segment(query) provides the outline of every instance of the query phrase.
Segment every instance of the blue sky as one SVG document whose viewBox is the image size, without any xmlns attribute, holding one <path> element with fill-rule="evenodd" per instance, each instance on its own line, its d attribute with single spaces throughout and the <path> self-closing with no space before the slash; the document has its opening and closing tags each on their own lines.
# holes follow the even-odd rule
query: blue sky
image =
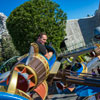
<svg viewBox="0 0 100 100">
<path fill-rule="evenodd" d="M 69 19 L 74 19 L 83 18 L 87 16 L 87 14 L 92 15 L 94 15 L 95 10 L 97 10 L 99 6 L 99 0 L 52 0 L 61 6 L 59 7 L 66 13 L 67 13 L 68 20 Z M 9 16 L 12 11 L 17 7 L 24 3 L 25 2 L 30 0 L 0 0 L 0 12 L 4 13 L 6 16 Z"/>
</svg>

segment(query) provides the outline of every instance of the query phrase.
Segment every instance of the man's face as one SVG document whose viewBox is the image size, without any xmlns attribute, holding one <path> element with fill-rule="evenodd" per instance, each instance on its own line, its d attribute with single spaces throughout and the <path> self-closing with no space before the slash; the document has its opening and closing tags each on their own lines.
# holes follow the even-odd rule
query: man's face
<svg viewBox="0 0 100 100">
<path fill-rule="evenodd" d="M 41 39 L 39 39 L 41 44 L 45 45 L 45 44 L 47 41 L 47 35 L 41 35 L 43 36 L 39 38 Z"/>
</svg>

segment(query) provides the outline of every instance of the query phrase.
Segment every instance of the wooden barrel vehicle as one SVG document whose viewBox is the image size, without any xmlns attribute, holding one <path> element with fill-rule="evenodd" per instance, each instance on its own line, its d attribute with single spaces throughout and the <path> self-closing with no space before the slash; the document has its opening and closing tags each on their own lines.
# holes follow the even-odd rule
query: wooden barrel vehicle
<svg viewBox="0 0 100 100">
<path fill-rule="evenodd" d="M 54 50 L 55 49 L 49 48 L 52 49 L 53 53 L 53 55 L 49 60 L 42 55 L 40 53 L 39 55 L 38 48 L 37 44 L 33 43 L 32 42 L 30 52 L 27 54 L 19 58 L 18 57 L 18 62 L 13 66 L 11 71 L 1 74 L 3 77 L 0 78 L 0 98 L 2 98 L 8 100 L 19 100 L 21 99 L 26 100 L 30 100 L 32 99 L 30 94 L 29 95 L 25 93 L 32 93 L 30 92 L 33 91 L 37 93 L 41 98 L 43 100 L 45 99 L 48 92 L 47 84 L 45 80 L 46 80 L 53 65 L 56 59 L 56 55 Z M 5 97 L 3 96 L 6 95 Z M 42 90 L 44 91 L 41 91 Z"/>
<path fill-rule="evenodd" d="M 54 49 L 51 48 L 49 49 L 52 49 L 54 54 L 53 53 L 52 59 L 51 57 L 49 61 L 46 57 L 42 56 L 44 55 L 39 54 L 38 49 L 38 45 L 36 43 L 32 43 L 31 45 L 34 49 L 34 53 L 31 57 L 30 59 L 28 55 L 27 55 L 20 60 L 14 67 L 14 70 L 18 71 L 18 72 L 26 77 L 26 80 L 27 78 L 29 82 L 30 80 L 29 85 L 28 87 L 27 85 L 27 91 L 33 90 L 35 88 L 47 78 L 49 74 L 50 70 L 56 59 L 56 57 Z M 26 64 L 26 63 L 29 58 L 30 60 L 29 59 L 28 64 Z"/>
</svg>

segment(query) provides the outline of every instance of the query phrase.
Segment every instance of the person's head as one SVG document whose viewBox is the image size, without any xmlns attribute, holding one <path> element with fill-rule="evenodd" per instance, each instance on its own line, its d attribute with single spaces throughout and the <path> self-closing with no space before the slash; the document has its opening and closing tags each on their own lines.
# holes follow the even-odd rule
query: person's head
<svg viewBox="0 0 100 100">
<path fill-rule="evenodd" d="M 45 44 L 47 41 L 47 36 L 45 32 L 41 33 L 40 33 L 38 37 L 37 41 L 44 45 L 45 45 Z"/>
</svg>

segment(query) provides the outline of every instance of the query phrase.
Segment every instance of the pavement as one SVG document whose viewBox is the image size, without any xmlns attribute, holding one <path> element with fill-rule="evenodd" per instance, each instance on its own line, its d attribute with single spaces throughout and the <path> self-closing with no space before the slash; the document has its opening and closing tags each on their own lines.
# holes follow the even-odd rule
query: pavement
<svg viewBox="0 0 100 100">
<path fill-rule="evenodd" d="M 45 100 L 76 100 L 77 96 L 75 93 L 73 94 L 59 94 L 49 95 L 47 99 Z"/>
</svg>

